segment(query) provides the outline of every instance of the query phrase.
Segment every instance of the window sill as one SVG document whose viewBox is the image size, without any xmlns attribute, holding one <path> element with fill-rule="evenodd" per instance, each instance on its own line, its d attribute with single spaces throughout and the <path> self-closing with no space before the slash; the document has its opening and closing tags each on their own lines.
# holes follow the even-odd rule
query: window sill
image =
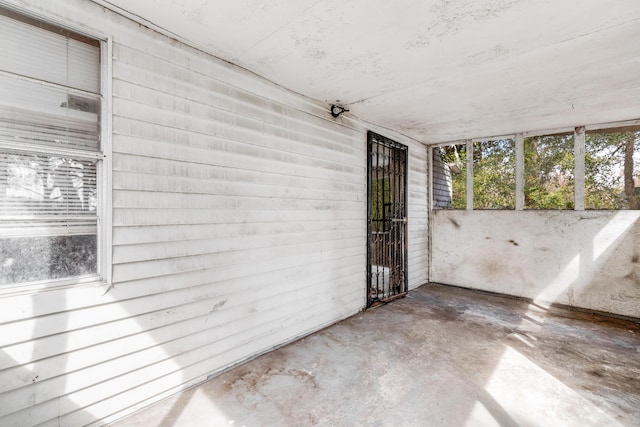
<svg viewBox="0 0 640 427">
<path fill-rule="evenodd" d="M 0 298 L 22 295 L 28 295 L 51 291 L 64 290 L 69 288 L 90 287 L 103 287 L 106 293 L 110 286 L 109 283 L 102 278 L 96 275 L 86 276 L 55 280 L 48 280 L 18 284 L 0 285 Z"/>
</svg>

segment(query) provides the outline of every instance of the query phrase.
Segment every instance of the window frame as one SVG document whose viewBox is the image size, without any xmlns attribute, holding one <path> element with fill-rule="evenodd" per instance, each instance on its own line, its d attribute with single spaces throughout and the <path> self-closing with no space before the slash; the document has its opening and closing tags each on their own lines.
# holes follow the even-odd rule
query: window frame
<svg viewBox="0 0 640 427">
<path fill-rule="evenodd" d="M 516 188 L 517 194 L 522 198 L 522 210 L 531 211 L 550 211 L 555 212 L 580 210 L 580 206 L 577 200 L 580 186 L 580 177 L 584 171 L 579 166 L 580 159 L 584 160 L 584 153 L 577 152 L 576 149 L 580 142 L 577 132 L 577 128 L 569 128 L 565 131 L 557 130 L 550 132 L 532 132 L 523 134 L 522 150 L 523 148 L 522 159 L 516 158 L 516 161 L 522 161 L 522 188 Z M 525 157 L 528 140 L 535 138 L 546 138 L 548 137 L 570 137 L 573 143 L 567 151 L 567 154 L 573 155 L 573 161 L 571 164 L 572 169 L 571 172 L 573 182 L 572 201 L 573 207 L 551 208 L 546 208 L 528 207 L 525 202 L 525 198 L 528 193 L 526 178 L 529 171 Z M 555 168 L 559 164 L 554 164 Z"/>
<path fill-rule="evenodd" d="M 635 119 L 558 128 L 546 130 L 529 131 L 489 137 L 458 140 L 433 144 L 428 146 L 428 155 L 431 159 L 435 148 L 445 147 L 455 145 L 467 145 L 467 150 L 471 151 L 474 143 L 478 142 L 511 138 L 515 140 L 516 160 L 516 192 L 515 211 L 544 211 L 565 212 L 582 211 L 587 210 L 584 205 L 585 193 L 585 133 L 616 129 L 630 129 L 640 127 L 640 118 Z M 524 205 L 524 178 L 525 174 L 524 167 L 524 139 L 526 138 L 573 133 L 574 143 L 574 209 L 527 209 Z M 467 205 L 466 210 L 482 210 L 473 207 L 473 198 L 469 199 L 474 193 L 468 189 L 473 182 L 473 163 L 467 159 Z M 435 205 L 433 197 L 434 188 L 433 160 L 430 161 L 430 173 L 429 210 L 465 210 L 460 208 L 446 208 Z M 613 209 L 587 209 L 591 211 L 621 211 Z"/>
<path fill-rule="evenodd" d="M 518 159 L 516 153 L 516 138 L 515 137 L 505 137 L 481 139 L 476 139 L 472 140 L 471 151 L 470 149 L 472 160 L 471 164 L 472 176 L 471 182 L 472 186 L 472 194 L 473 206 L 469 209 L 476 210 L 503 211 L 515 210 L 516 202 L 516 192 L 517 163 Z M 479 184 L 478 176 L 477 172 L 485 166 L 481 162 L 485 159 L 476 159 L 476 147 L 480 147 L 478 151 L 482 152 L 482 144 L 495 144 L 499 142 L 507 142 L 508 140 L 513 152 L 513 174 L 512 203 L 507 207 L 477 207 L 477 203 L 480 194 L 476 190 L 477 184 Z"/>
<path fill-rule="evenodd" d="M 96 191 L 97 197 L 96 250 L 97 256 L 96 273 L 84 276 L 6 284 L 0 286 L 0 297 L 82 286 L 96 286 L 110 288 L 112 281 L 112 108 L 112 82 L 113 68 L 112 63 L 113 41 L 112 37 L 79 27 L 71 23 L 54 20 L 15 6 L 0 4 L 2 8 L 25 18 L 68 31 L 76 36 L 93 39 L 100 45 L 99 68 L 99 93 L 100 101 L 99 126 L 100 149 L 96 151 L 86 151 L 50 146 L 31 145 L 28 150 L 10 143 L 0 145 L 1 150 L 14 150 L 36 154 L 59 155 L 81 160 L 96 160 Z M 83 91 L 29 77 L 20 78 L 46 86 L 58 88 L 63 87 L 73 93 L 83 95 Z"/>
<path fill-rule="evenodd" d="M 592 148 L 590 141 L 589 135 L 597 134 L 618 133 L 635 133 L 640 132 L 640 120 L 612 123 L 602 125 L 582 126 L 582 146 L 581 148 L 584 153 L 584 161 L 582 167 L 584 169 L 583 180 L 585 185 L 583 193 L 580 195 L 583 200 L 582 210 L 595 211 L 615 211 L 638 210 L 629 208 L 596 208 L 588 206 L 588 199 L 590 195 L 586 183 L 589 170 L 586 161 L 587 155 Z M 640 150 L 640 145 L 639 147 L 637 138 L 634 143 L 634 153 L 632 154 L 634 165 L 634 183 L 640 173 L 636 166 L 638 160 L 636 156 Z M 624 159 L 617 164 L 620 168 L 621 190 L 625 193 L 624 171 Z M 625 150 L 621 150 L 622 157 L 624 157 Z M 625 198 L 624 202 L 629 203 Z"/>
</svg>

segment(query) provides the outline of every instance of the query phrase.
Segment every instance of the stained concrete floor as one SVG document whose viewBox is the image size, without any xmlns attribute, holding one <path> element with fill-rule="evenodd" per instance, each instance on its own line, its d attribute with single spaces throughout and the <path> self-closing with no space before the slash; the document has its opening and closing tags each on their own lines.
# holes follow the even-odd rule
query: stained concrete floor
<svg viewBox="0 0 640 427">
<path fill-rule="evenodd" d="M 175 396 L 117 423 L 116 427 L 151 426 L 562 426 L 640 426 L 640 327 L 637 323 L 555 308 L 548 310 L 524 301 L 439 285 L 426 285 L 412 292 L 405 298 L 355 316 L 225 373 L 204 384 Z"/>
</svg>

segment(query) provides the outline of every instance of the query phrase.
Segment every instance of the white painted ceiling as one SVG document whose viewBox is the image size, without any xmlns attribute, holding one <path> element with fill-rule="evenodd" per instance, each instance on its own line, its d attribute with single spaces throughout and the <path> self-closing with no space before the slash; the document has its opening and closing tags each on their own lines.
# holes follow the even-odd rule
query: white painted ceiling
<svg viewBox="0 0 640 427">
<path fill-rule="evenodd" d="M 432 143 L 640 118 L 640 0 L 136 0 L 96 0 L 101 4 L 134 14 L 210 53 L 244 67 L 289 89 L 329 104 L 338 100 L 360 118 L 428 143 Z"/>
</svg>

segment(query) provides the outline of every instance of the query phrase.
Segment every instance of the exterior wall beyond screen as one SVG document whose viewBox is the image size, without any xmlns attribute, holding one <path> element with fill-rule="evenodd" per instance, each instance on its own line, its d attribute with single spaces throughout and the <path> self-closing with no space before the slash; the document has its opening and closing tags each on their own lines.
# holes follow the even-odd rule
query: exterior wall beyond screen
<svg viewBox="0 0 640 427">
<path fill-rule="evenodd" d="M 0 298 L 0 353 L 4 362 L 0 371 L 0 426 L 104 424 L 204 380 L 222 370 L 358 312 L 366 303 L 366 128 L 346 115 L 335 121 L 325 105 L 300 97 L 254 75 L 152 31 L 87 0 L 9 1 L 44 19 L 90 34 L 112 36 L 112 107 L 113 286 L 79 286 Z M 419 143 L 396 138 L 408 147 L 409 288 L 427 281 L 427 150 Z"/>
<path fill-rule="evenodd" d="M 441 148 L 437 147 L 433 149 L 433 208 L 452 208 L 452 186 L 451 173 L 449 167 L 442 158 Z"/>
</svg>

